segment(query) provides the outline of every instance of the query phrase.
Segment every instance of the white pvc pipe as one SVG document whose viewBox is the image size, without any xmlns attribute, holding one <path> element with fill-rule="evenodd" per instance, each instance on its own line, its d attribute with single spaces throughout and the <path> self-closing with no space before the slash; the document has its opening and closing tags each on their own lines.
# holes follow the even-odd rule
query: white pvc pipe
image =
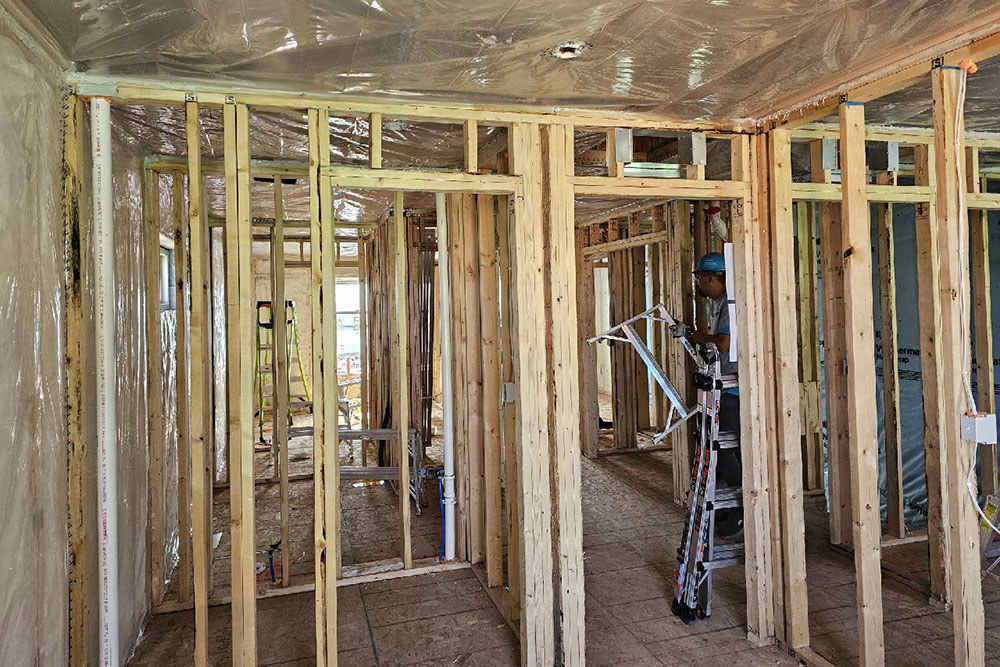
<svg viewBox="0 0 1000 667">
<path fill-rule="evenodd" d="M 99 544 L 99 590 L 100 660 L 102 665 L 116 667 L 119 663 L 119 640 L 117 498 L 117 442 L 114 298 L 113 219 L 110 108 L 108 98 L 92 97 L 91 102 L 91 116 L 93 207 L 93 261 L 95 292 L 95 326 L 97 413 L 97 465 Z"/>
<path fill-rule="evenodd" d="M 443 490 L 444 528 L 444 559 L 447 563 L 456 559 L 455 535 L 455 512 L 456 504 L 454 447 L 452 361 L 450 284 L 448 268 L 448 226 L 445 197 L 445 193 L 436 193 L 436 228 L 438 248 L 439 321 L 441 328 L 440 334 L 442 390 L 443 450 Z"/>
</svg>

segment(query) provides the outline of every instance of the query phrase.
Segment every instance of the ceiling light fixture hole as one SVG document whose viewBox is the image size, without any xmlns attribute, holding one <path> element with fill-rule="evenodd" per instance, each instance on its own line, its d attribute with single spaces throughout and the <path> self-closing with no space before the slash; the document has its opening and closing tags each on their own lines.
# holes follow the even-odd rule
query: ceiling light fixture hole
<svg viewBox="0 0 1000 667">
<path fill-rule="evenodd" d="M 570 40 L 557 45 L 549 50 L 548 54 L 555 59 L 573 59 L 578 57 L 585 51 L 590 48 L 590 44 L 579 40 Z"/>
</svg>

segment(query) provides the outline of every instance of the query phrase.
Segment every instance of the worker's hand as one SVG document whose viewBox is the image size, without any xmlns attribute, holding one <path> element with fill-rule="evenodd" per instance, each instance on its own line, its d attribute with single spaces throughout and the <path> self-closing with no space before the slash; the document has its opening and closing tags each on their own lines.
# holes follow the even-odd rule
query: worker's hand
<svg viewBox="0 0 1000 667">
<path fill-rule="evenodd" d="M 681 322 L 677 322 L 670 327 L 670 332 L 674 338 L 682 338 L 686 337 L 689 331 L 689 327 L 685 324 Z"/>
</svg>

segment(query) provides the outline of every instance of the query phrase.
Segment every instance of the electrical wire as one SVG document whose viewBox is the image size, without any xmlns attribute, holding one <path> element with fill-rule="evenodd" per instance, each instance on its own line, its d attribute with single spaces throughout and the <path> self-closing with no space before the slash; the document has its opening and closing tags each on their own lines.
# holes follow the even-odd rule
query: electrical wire
<svg viewBox="0 0 1000 667">
<path fill-rule="evenodd" d="M 967 304 L 969 288 L 968 281 L 962 280 L 960 286 L 959 295 L 961 347 L 962 351 L 962 364 L 961 369 L 963 385 L 967 395 L 970 415 L 976 415 L 978 411 L 971 385 L 971 372 L 970 347 L 967 343 Z M 956 110 L 954 139 L 955 155 L 955 166 L 959 182 L 958 193 L 960 215 L 967 216 L 966 199 L 966 185 L 963 180 L 962 162 L 964 158 L 961 143 L 968 70 L 963 66 Z M 966 488 L 978 514 L 994 533 L 1000 535 L 1000 529 L 986 515 L 979 502 L 977 486 L 975 480 L 975 461 L 978 447 L 972 447 L 969 465 L 969 473 L 966 483 Z M 967 235 L 960 234 L 958 239 L 959 247 L 959 266 L 967 267 Z"/>
</svg>

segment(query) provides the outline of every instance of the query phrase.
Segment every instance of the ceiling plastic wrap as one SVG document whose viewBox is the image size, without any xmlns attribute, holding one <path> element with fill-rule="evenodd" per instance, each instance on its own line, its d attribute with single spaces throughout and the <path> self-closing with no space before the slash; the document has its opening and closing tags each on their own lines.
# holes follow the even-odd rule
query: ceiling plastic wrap
<svg viewBox="0 0 1000 667">
<path fill-rule="evenodd" d="M 930 75 L 911 86 L 866 104 L 866 120 L 869 124 L 892 125 L 929 128 L 933 126 L 933 107 Z M 1000 57 L 979 63 L 979 71 L 967 79 L 964 122 L 967 130 L 990 131 L 1000 131 Z"/>
<path fill-rule="evenodd" d="M 4 459 L 0 470 L 0 505 L 3 522 L 0 539 L 3 568 L 0 602 L 0 665 L 68 664 L 67 471 L 62 323 L 64 317 L 61 188 L 61 116 L 57 73 L 41 65 L 0 26 L 0 115 L 11 121 L 0 124 L 0 156 L 6 169 L 0 183 L 0 318 L 0 386 L 5 394 L 0 416 L 0 444 Z"/>
<path fill-rule="evenodd" d="M 871 2 L 795 0 L 623 0 L 514 0 L 474 3 L 458 0 L 286 0 L 90 0 L 33 0 L 31 7 L 82 70 L 114 75 L 186 79 L 210 78 L 224 84 L 321 93 L 388 94 L 446 100 L 652 110 L 680 120 L 755 118 L 792 94 L 803 93 L 816 82 L 893 57 L 995 5 L 991 0 L 875 0 Z M 570 49 L 556 48 L 572 39 L 583 47 L 576 59 L 566 59 Z"/>
<path fill-rule="evenodd" d="M 386 118 L 383 122 L 383 165 L 387 168 L 417 168 L 459 171 L 464 165 L 463 129 L 460 125 L 428 122 L 415 122 Z M 179 108 L 130 105 L 114 105 L 113 110 L 114 131 L 124 144 L 139 155 L 185 156 L 186 152 L 185 121 L 184 110 Z M 304 169 L 308 159 L 308 128 L 305 114 L 252 111 L 250 118 L 250 146 L 253 159 L 301 162 Z M 369 131 L 367 118 L 330 117 L 331 163 L 366 165 L 369 158 Z M 334 191 L 336 219 L 352 222 L 375 221 L 388 215 L 393 199 L 391 191 L 338 190 Z M 216 108 L 200 112 L 203 160 L 221 161 L 224 156 L 222 112 Z M 286 219 L 309 220 L 309 185 L 304 175 L 294 183 L 285 182 L 283 189 Z M 225 218 L 225 183 L 222 174 L 208 174 L 205 179 L 206 209 L 210 218 Z M 273 218 L 273 185 L 258 178 L 251 182 L 251 216 Z M 507 148 L 506 127 L 480 126 L 479 137 L 483 162 Z M 434 207 L 433 197 L 407 199 L 407 206 L 429 211 Z M 352 235 L 352 230 L 341 230 L 343 235 Z"/>
</svg>

